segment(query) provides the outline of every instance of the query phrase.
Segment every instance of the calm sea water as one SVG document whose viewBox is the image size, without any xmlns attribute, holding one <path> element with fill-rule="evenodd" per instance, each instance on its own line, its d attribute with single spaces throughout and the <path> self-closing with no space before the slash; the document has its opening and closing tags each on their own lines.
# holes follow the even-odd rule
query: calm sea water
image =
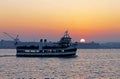
<svg viewBox="0 0 120 79">
<path fill-rule="evenodd" d="M 35 58 L 29 57 L 19 57 L 19 58 L 15 56 L 16 52 L 16 50 L 10 49 L 0 49 L 0 79 L 120 79 L 120 49 L 81 49 L 77 51 L 77 56 L 75 57 L 71 57 L 67 58 L 63 57 L 59 58 L 60 57 L 33 57 Z"/>
</svg>

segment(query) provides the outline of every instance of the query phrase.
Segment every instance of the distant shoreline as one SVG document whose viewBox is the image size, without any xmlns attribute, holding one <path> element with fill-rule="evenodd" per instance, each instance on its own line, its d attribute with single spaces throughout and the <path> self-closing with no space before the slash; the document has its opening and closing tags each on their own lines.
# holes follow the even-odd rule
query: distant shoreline
<svg viewBox="0 0 120 79">
<path fill-rule="evenodd" d="M 79 49 L 120 49 L 120 48 L 76 48 Z M 17 49 L 15 48 L 0 48 L 1 49 Z"/>
</svg>

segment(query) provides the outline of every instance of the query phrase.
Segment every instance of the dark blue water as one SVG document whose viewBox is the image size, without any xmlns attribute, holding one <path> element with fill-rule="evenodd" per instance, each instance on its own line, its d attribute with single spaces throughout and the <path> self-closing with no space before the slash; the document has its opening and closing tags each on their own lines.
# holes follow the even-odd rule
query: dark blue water
<svg viewBox="0 0 120 79">
<path fill-rule="evenodd" d="M 67 58 L 63 57 L 57 58 L 59 57 L 29 57 L 19 57 L 19 58 L 15 56 L 16 52 L 16 50 L 11 49 L 5 50 L 7 49 L 0 49 L 0 79 L 120 79 L 120 49 L 81 49 L 77 51 L 77 56 L 75 57 L 71 57 Z"/>
</svg>

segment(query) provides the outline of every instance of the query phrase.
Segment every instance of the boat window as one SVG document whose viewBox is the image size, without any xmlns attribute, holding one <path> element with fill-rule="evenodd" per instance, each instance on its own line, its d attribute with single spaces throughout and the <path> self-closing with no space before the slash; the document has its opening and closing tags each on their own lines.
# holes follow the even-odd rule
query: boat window
<svg viewBox="0 0 120 79">
<path fill-rule="evenodd" d="M 50 53 L 52 50 L 49 50 Z"/>
<path fill-rule="evenodd" d="M 52 52 L 56 52 L 56 50 L 52 50 Z"/>
<path fill-rule="evenodd" d="M 31 50 L 31 52 L 35 52 L 35 50 Z"/>
<path fill-rule="evenodd" d="M 25 52 L 30 52 L 30 50 L 25 50 Z"/>
<path fill-rule="evenodd" d="M 36 50 L 36 52 L 39 52 L 39 50 Z"/>
<path fill-rule="evenodd" d="M 23 50 L 17 50 L 17 52 L 23 53 L 25 51 Z"/>
</svg>

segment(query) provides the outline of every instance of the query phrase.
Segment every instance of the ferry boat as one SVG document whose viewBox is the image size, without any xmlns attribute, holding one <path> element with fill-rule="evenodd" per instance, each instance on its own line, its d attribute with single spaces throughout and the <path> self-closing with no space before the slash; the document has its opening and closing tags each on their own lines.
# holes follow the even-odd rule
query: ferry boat
<svg viewBox="0 0 120 79">
<path fill-rule="evenodd" d="M 16 56 L 32 56 L 30 57 L 37 56 L 69 56 L 76 55 L 77 48 L 76 47 L 71 41 L 71 36 L 70 38 L 69 34 L 67 30 L 64 34 L 64 35 L 60 40 L 59 42 L 53 42 L 55 43 L 51 42 L 47 42 L 46 38 L 43 43 L 43 39 L 41 39 L 39 43 L 35 45 L 17 45 L 16 50 L 17 51 Z"/>
</svg>

